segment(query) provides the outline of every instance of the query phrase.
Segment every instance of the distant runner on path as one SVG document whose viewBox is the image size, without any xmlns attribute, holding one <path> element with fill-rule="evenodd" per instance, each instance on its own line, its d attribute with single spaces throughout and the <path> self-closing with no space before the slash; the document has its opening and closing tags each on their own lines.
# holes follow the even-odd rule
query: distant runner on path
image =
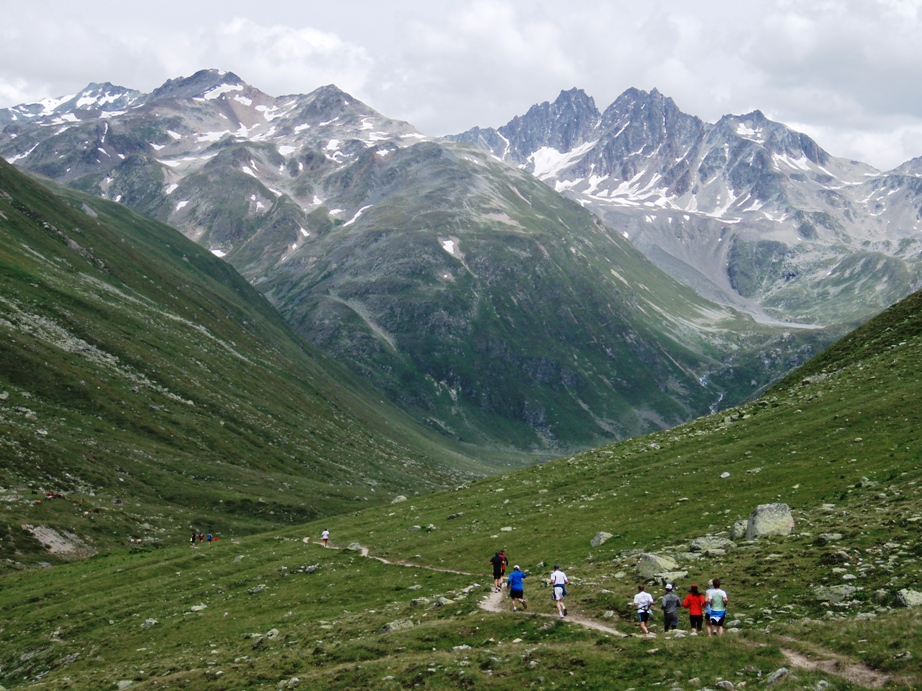
<svg viewBox="0 0 922 691">
<path fill-rule="evenodd" d="M 490 560 L 493 570 L 494 588 L 495 592 L 501 592 L 504 567 L 504 561 L 498 550 Z"/>
<path fill-rule="evenodd" d="M 566 587 L 569 581 L 565 573 L 561 570 L 559 565 L 554 565 L 554 569 L 550 577 L 550 583 L 552 587 L 552 598 L 556 605 L 560 618 L 564 618 L 567 614 L 567 609 L 564 603 L 564 598 L 567 594 Z"/>
<path fill-rule="evenodd" d="M 523 573 L 518 565 L 515 565 L 512 572 L 508 575 L 508 585 L 513 607 L 513 611 L 517 611 L 516 602 L 520 604 L 523 610 L 527 610 L 527 602 L 524 596 L 524 588 L 523 581 L 528 575 Z"/>
<path fill-rule="evenodd" d="M 328 545 L 330 534 L 329 530 L 325 529 L 324 529 L 321 534 L 321 539 L 324 547 L 328 547 Z"/>
</svg>

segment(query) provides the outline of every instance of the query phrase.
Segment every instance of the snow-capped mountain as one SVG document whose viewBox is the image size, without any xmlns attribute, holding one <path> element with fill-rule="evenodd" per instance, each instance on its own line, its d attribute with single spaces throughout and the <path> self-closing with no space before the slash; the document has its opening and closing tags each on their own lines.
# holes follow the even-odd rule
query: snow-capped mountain
<svg viewBox="0 0 922 691">
<path fill-rule="evenodd" d="M 148 95 L 108 86 L 37 108 L 8 109 L 19 117 L 0 131 L 0 154 L 19 166 L 166 221 L 237 268 L 303 336 L 349 366 L 432 427 L 466 441 L 537 448 L 594 444 L 674 424 L 737 402 L 829 342 L 831 333 L 759 324 L 737 310 L 708 301 L 654 267 L 623 236 L 528 173 L 467 145 L 425 137 L 407 123 L 389 119 L 331 85 L 305 95 L 269 96 L 230 73 L 208 70 L 169 81 Z M 598 126 L 591 99 L 572 91 L 572 102 L 546 109 L 540 129 L 522 119 L 520 138 L 505 136 L 516 162 L 541 161 L 542 170 L 555 166 L 550 150 L 565 151 L 575 166 Z"/>
<path fill-rule="evenodd" d="M 450 138 L 488 149 L 495 157 L 525 169 L 561 193 L 580 202 L 618 230 L 656 264 L 706 296 L 747 310 L 754 314 L 798 322 L 831 323 L 865 319 L 919 286 L 922 219 L 918 160 L 885 175 L 864 163 L 832 157 L 807 136 L 768 119 L 759 110 L 742 116 L 727 115 L 712 125 L 682 112 L 672 100 L 655 91 L 627 90 L 602 113 L 583 91 L 563 91 L 554 103 L 541 103 L 498 129 L 474 129 Z"/>
</svg>

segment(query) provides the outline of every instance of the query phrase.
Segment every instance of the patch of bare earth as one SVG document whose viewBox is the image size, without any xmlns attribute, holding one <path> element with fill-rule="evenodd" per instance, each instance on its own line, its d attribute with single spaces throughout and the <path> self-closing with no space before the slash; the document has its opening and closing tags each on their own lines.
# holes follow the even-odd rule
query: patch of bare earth
<svg viewBox="0 0 922 691">
<path fill-rule="evenodd" d="M 875 689 L 882 688 L 891 679 L 889 675 L 872 669 L 863 664 L 848 660 L 824 650 L 822 657 L 816 656 L 810 656 L 794 650 L 781 647 L 781 652 L 792 666 L 810 670 L 819 670 L 839 677 L 849 682 L 868 688 Z"/>
<path fill-rule="evenodd" d="M 35 526 L 23 523 L 22 528 L 30 533 L 52 554 L 65 557 L 86 558 L 95 555 L 98 551 L 76 535 L 67 531 L 59 532 L 46 526 Z"/>
</svg>

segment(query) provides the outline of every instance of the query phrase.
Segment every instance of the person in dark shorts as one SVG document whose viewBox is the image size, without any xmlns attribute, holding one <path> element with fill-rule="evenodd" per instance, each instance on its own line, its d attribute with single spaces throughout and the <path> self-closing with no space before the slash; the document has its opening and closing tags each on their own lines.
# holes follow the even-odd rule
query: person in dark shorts
<svg viewBox="0 0 922 691">
<path fill-rule="evenodd" d="M 650 633 L 647 625 L 650 618 L 650 612 L 654 602 L 653 597 L 645 591 L 644 585 L 638 585 L 636 594 L 633 599 L 633 604 L 637 609 L 637 616 L 640 627 L 644 635 L 648 635 Z"/>
<path fill-rule="evenodd" d="M 503 559 L 498 550 L 490 560 L 493 570 L 494 588 L 495 592 L 501 592 L 502 587 L 503 569 Z"/>
<path fill-rule="evenodd" d="M 692 584 L 688 594 L 682 604 L 683 607 L 689 610 L 691 635 L 697 635 L 701 631 L 703 620 L 703 609 L 705 602 L 705 596 L 700 593 L 696 584 Z"/>
<path fill-rule="evenodd" d="M 505 578 L 509 562 L 508 557 L 505 552 L 505 548 L 500 550 L 499 555 L 502 559 L 502 568 L 501 566 L 502 577 Z"/>
<path fill-rule="evenodd" d="M 523 580 L 528 576 L 520 569 L 519 565 L 515 565 L 512 572 L 509 574 L 507 582 L 513 607 L 513 611 L 517 611 L 517 600 L 523 610 L 527 610 L 527 602 L 524 596 L 524 589 Z"/>
<path fill-rule="evenodd" d="M 666 594 L 661 599 L 661 606 L 664 616 L 664 631 L 667 631 L 678 628 L 678 609 L 681 605 L 681 601 L 674 593 L 674 589 L 672 584 L 666 584 Z"/>
</svg>

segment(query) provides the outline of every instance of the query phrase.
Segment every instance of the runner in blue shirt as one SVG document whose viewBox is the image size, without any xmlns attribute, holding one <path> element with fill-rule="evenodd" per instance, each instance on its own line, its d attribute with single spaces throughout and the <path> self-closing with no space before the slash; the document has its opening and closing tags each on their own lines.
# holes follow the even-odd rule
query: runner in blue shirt
<svg viewBox="0 0 922 691">
<path fill-rule="evenodd" d="M 524 591 L 523 580 L 528 575 L 521 571 L 519 565 L 515 565 L 512 572 L 508 576 L 507 581 L 513 606 L 513 611 L 517 611 L 516 602 L 518 601 L 521 605 L 523 610 L 527 610 L 527 602 L 524 596 Z"/>
</svg>

